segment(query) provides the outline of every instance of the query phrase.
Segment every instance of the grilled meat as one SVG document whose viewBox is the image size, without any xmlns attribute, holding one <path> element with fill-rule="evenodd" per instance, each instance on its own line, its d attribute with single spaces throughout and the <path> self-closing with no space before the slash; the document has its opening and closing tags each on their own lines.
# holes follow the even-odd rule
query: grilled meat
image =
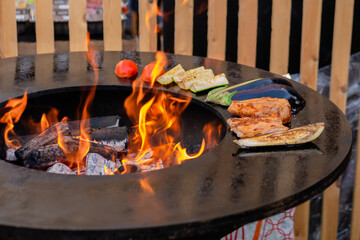
<svg viewBox="0 0 360 240">
<path fill-rule="evenodd" d="M 281 117 L 282 123 L 286 123 L 290 122 L 291 118 L 291 107 L 288 101 L 289 100 L 276 98 L 266 97 L 262 98 L 252 99 L 240 101 L 232 100 L 232 102 L 228 109 L 229 112 L 235 115 L 242 117 L 250 117 L 254 118 L 259 117 Z"/>
<path fill-rule="evenodd" d="M 229 118 L 227 121 L 232 131 L 234 131 L 239 138 L 245 138 L 257 136 L 278 131 L 283 131 L 288 129 L 287 127 L 283 126 L 281 118 L 277 117 L 260 117 L 256 118 L 244 117 L 242 118 Z"/>
</svg>

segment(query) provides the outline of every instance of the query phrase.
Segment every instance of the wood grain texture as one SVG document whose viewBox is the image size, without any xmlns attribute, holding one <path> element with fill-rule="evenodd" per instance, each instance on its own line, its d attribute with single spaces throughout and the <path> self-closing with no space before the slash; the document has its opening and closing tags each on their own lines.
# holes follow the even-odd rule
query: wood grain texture
<svg viewBox="0 0 360 240">
<path fill-rule="evenodd" d="M 35 21 L 36 33 L 36 49 L 38 54 L 49 53 L 53 53 L 55 49 L 54 38 L 54 33 L 53 10 L 53 0 L 35 0 L 36 22 Z"/>
<path fill-rule="evenodd" d="M 0 3 L 0 46 L 1 58 L 14 57 L 18 55 L 17 34 L 16 16 L 15 1 L 13 0 L 1 0 Z"/>
<path fill-rule="evenodd" d="M 345 114 L 346 108 L 346 104 L 348 80 L 349 64 L 351 42 L 352 26 L 354 6 L 354 0 L 337 0 L 335 7 L 334 32 L 333 41 L 331 72 L 330 95 L 330 100 L 333 101 Z M 339 199 L 340 189 L 333 183 L 329 188 L 324 191 L 323 198 L 322 218 L 321 235 L 321 240 L 329 240 L 336 239 L 337 234 Z"/>
<path fill-rule="evenodd" d="M 321 20 L 322 4 L 322 0 L 304 0 L 303 5 L 302 33 L 301 48 L 300 72 L 301 82 L 315 90 L 317 90 L 317 82 L 319 59 Z"/>
<path fill-rule="evenodd" d="M 351 46 L 352 28 L 354 7 L 354 0 L 342 0 L 336 2 L 334 25 L 334 31 L 332 52 L 331 73 L 330 100 L 334 102 L 344 113 L 346 109 L 346 102 L 348 81 L 349 65 L 350 54 Z"/>
<path fill-rule="evenodd" d="M 193 55 L 193 29 L 194 7 L 194 0 L 175 0 L 175 11 L 174 22 L 175 20 L 174 27 L 175 30 L 174 35 L 174 51 L 176 54 Z"/>
<path fill-rule="evenodd" d="M 227 1 L 209 0 L 208 3 L 208 30 L 207 57 L 221 60 L 225 60 L 226 42 L 226 30 L 227 24 L 226 20 L 227 12 Z"/>
<path fill-rule="evenodd" d="M 157 16 L 156 9 L 157 8 L 155 0 L 151 1 L 147 0 L 139 0 L 139 45 L 140 51 L 149 51 L 153 52 L 157 50 L 157 37 L 156 30 L 155 32 L 157 22 L 156 17 Z"/>
<path fill-rule="evenodd" d="M 103 0 L 103 24 L 104 50 L 107 51 L 122 51 L 122 35 L 121 4 L 121 0 Z"/>
<path fill-rule="evenodd" d="M 352 216 L 351 227 L 351 239 L 355 240 L 359 240 L 360 238 L 360 186 L 360 153 L 359 151 L 357 152 L 356 161 L 355 174 L 354 185 L 353 206 Z M 360 149 L 360 132 L 358 129 L 357 140 L 357 149 Z M 359 120 L 359 130 L 360 128 L 360 118 Z"/>
<path fill-rule="evenodd" d="M 87 49 L 86 41 L 87 37 L 87 32 L 86 9 L 86 0 L 69 0 L 69 34 L 70 50 L 71 52 L 82 51 L 86 51 Z"/>
<path fill-rule="evenodd" d="M 291 18 L 291 0 L 273 0 L 272 2 L 271 37 L 270 60 L 270 71 L 282 75 L 288 73 L 289 51 L 290 26 Z"/>
<path fill-rule="evenodd" d="M 294 236 L 296 240 L 308 240 L 309 225 L 310 209 L 310 201 L 306 201 L 306 202 L 296 207 L 294 215 Z"/>
<path fill-rule="evenodd" d="M 256 63 L 256 51 L 257 35 L 258 13 L 258 0 L 239 0 L 238 35 L 238 55 L 237 59 L 237 63 L 255 67 Z"/>
<path fill-rule="evenodd" d="M 317 89 L 317 80 L 319 57 L 320 32 L 321 26 L 321 20 L 322 0 L 304 0 L 303 5 L 302 34 L 301 45 L 300 82 L 315 90 Z M 296 207 L 294 219 L 294 231 L 296 239 L 304 240 L 308 239 L 310 207 L 310 201 L 308 201 L 297 207 Z"/>
</svg>

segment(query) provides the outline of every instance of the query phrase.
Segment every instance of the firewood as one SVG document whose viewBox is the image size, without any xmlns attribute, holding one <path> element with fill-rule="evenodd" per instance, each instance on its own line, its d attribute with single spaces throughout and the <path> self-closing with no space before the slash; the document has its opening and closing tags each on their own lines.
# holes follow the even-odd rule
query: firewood
<svg viewBox="0 0 360 240">
<path fill-rule="evenodd" d="M 63 160 L 66 159 L 66 155 L 63 150 L 62 150 L 58 144 L 51 144 L 49 145 L 41 146 L 30 151 L 25 159 L 22 159 L 24 166 L 28 167 L 29 168 L 42 168 L 51 166 L 58 162 L 59 160 Z"/>
<path fill-rule="evenodd" d="M 115 159 L 117 155 L 117 151 L 112 147 L 106 145 L 102 145 L 98 143 L 91 141 L 89 141 L 90 145 L 90 149 L 89 152 L 91 153 L 95 153 L 99 154 L 107 159 Z M 85 141 L 87 140 L 82 140 L 67 136 L 63 136 L 63 143 L 66 149 L 71 151 L 69 152 L 74 152 L 78 151 L 78 148 L 80 141 Z"/>
<path fill-rule="evenodd" d="M 84 126 L 88 126 L 90 128 L 98 129 L 105 128 L 113 127 L 117 127 L 119 126 L 120 116 L 116 115 L 115 116 L 111 116 L 95 117 L 89 119 L 83 120 L 86 121 Z M 81 121 L 80 120 L 76 120 L 74 121 L 68 121 L 69 128 L 73 131 L 80 128 Z"/>
<path fill-rule="evenodd" d="M 123 127 L 102 128 L 86 128 L 85 130 L 87 134 L 91 137 L 91 140 L 97 140 L 95 141 L 106 140 L 122 140 L 127 139 L 128 135 L 127 129 L 124 125 Z M 80 136 L 80 130 L 78 129 L 72 129 L 71 131 L 71 135 L 74 136 Z"/>
<path fill-rule="evenodd" d="M 10 162 L 17 161 L 17 159 L 15 155 L 15 152 L 16 150 L 12 148 L 8 148 L 6 151 L 6 161 L 12 161 Z"/>
<path fill-rule="evenodd" d="M 15 156 L 16 154 L 17 159 L 22 160 L 24 161 L 29 155 L 31 151 L 40 147 L 48 144 L 55 140 L 56 141 L 58 137 L 58 130 L 62 135 L 66 136 L 70 136 L 70 132 L 69 128 L 66 123 L 62 122 L 60 122 L 48 128 L 43 132 L 28 142 L 26 144 L 15 151 Z"/>
</svg>

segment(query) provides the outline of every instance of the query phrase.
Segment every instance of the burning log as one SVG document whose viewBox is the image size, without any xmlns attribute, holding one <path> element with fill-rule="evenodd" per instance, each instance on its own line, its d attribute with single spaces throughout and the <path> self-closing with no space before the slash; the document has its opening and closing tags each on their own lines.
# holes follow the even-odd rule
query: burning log
<svg viewBox="0 0 360 240">
<path fill-rule="evenodd" d="M 28 142 L 23 146 L 15 151 L 15 156 L 16 154 L 17 159 L 22 160 L 24 161 L 34 149 L 47 145 L 54 141 L 56 141 L 58 137 L 58 133 L 60 133 L 65 136 L 69 136 L 70 134 L 70 130 L 66 123 L 62 122 L 60 122 L 48 128 L 43 132 Z"/>
<path fill-rule="evenodd" d="M 118 127 L 119 125 L 120 120 L 120 116 L 117 115 L 113 116 L 96 117 L 84 120 L 86 122 L 86 126 L 88 126 L 91 128 L 97 129 L 106 128 Z M 80 129 L 81 120 L 77 120 L 73 121 L 70 121 L 68 122 L 69 126 L 72 131 L 78 129 Z"/>
<path fill-rule="evenodd" d="M 41 146 L 35 149 L 33 149 L 28 153 L 26 158 L 22 159 L 24 166 L 28 167 L 29 168 L 40 168 L 49 167 L 53 165 L 59 161 L 59 160 L 63 160 L 66 159 L 66 155 L 63 150 L 62 150 L 58 144 L 48 144 L 50 145 Z"/>
<path fill-rule="evenodd" d="M 88 153 L 86 157 L 86 175 L 106 175 L 105 169 L 104 167 L 105 165 L 106 169 L 112 172 L 116 171 L 115 170 L 115 162 L 110 161 L 106 159 L 100 155 L 95 153 Z"/>
<path fill-rule="evenodd" d="M 90 136 L 92 140 L 98 140 L 96 141 L 103 140 L 122 140 L 127 139 L 128 135 L 127 129 L 124 125 L 124 127 L 101 128 L 97 129 L 98 128 L 89 128 L 85 129 L 86 133 Z M 71 131 L 71 135 L 74 136 L 80 136 L 80 129 L 72 129 Z"/>
<path fill-rule="evenodd" d="M 55 164 L 46 171 L 48 172 L 60 174 L 72 174 L 72 171 L 69 167 L 64 164 L 60 163 L 57 163 Z"/>
<path fill-rule="evenodd" d="M 88 141 L 90 144 L 90 148 L 89 152 L 92 153 L 96 153 L 106 158 L 107 159 L 115 159 L 118 153 L 113 147 L 105 145 L 100 144 L 92 141 Z M 74 137 L 64 136 L 63 139 L 63 143 L 66 149 L 70 152 L 77 152 L 78 150 L 79 142 L 82 141 L 87 141 L 87 140 L 72 138 Z"/>
</svg>

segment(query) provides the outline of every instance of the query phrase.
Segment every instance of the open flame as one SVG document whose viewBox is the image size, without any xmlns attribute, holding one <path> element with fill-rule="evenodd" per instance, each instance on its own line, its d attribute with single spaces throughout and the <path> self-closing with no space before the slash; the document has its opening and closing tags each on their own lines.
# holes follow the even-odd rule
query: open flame
<svg viewBox="0 0 360 240">
<path fill-rule="evenodd" d="M 184 161 L 199 157 L 204 151 L 206 147 L 212 147 L 216 145 L 221 133 L 221 125 L 214 123 L 206 124 L 203 130 L 204 137 L 199 150 L 197 154 L 189 154 L 181 141 L 183 132 L 181 128 L 180 119 L 181 115 L 191 102 L 191 94 L 175 96 L 153 87 L 157 78 L 167 64 L 167 56 L 162 52 L 157 52 L 156 57 L 151 74 L 151 83 L 145 82 L 140 78 L 136 79 L 133 83 L 131 95 L 124 101 L 124 107 L 129 118 L 132 121 L 134 128 L 129 138 L 129 154 L 126 158 L 122 159 L 125 171 L 123 173 L 129 172 L 126 162 L 131 160 L 132 163 L 142 166 L 147 166 L 151 164 L 157 169 L 163 168 L 176 164 L 180 164 Z M 80 174 L 80 169 L 85 166 L 85 157 L 89 151 L 91 146 L 91 138 L 88 133 L 90 115 L 89 110 L 94 99 L 98 77 L 98 68 L 94 49 L 90 45 L 89 37 L 88 35 L 87 48 L 87 59 L 94 72 L 94 83 L 84 101 L 78 114 L 81 118 L 80 125 L 80 136 L 76 137 L 80 142 L 76 151 L 65 144 L 63 135 L 59 128 L 57 130 L 58 144 L 65 154 L 70 168 L 76 165 L 78 174 Z M 4 108 L 6 112 L 1 118 L 0 122 L 6 124 L 4 132 L 4 137 L 7 147 L 16 149 L 22 146 L 16 138 L 14 130 L 14 123 L 18 122 L 27 105 L 27 92 L 19 99 L 10 99 Z M 43 132 L 51 126 L 58 122 L 59 111 L 52 107 L 48 112 L 43 114 L 39 123 L 32 123 Z M 114 175 L 119 169 L 113 170 L 104 165 L 104 173 L 107 175 Z M 151 188 L 147 186 L 146 182 L 141 183 L 143 188 L 151 192 Z M 61 120 L 67 122 L 67 116 Z"/>
<path fill-rule="evenodd" d="M 21 146 L 20 142 L 16 139 L 10 139 L 9 135 L 12 134 L 10 135 L 16 136 L 16 135 L 13 129 L 14 129 L 14 123 L 17 123 L 20 119 L 20 118 L 26 107 L 27 103 L 27 93 L 25 90 L 24 96 L 20 99 L 10 99 L 6 105 L 5 104 L 5 109 L 9 108 L 9 111 L 5 113 L 1 119 L 0 118 L 0 122 L 6 124 L 4 131 L 4 137 L 6 145 L 8 148 L 12 148 L 17 149 Z"/>
</svg>

